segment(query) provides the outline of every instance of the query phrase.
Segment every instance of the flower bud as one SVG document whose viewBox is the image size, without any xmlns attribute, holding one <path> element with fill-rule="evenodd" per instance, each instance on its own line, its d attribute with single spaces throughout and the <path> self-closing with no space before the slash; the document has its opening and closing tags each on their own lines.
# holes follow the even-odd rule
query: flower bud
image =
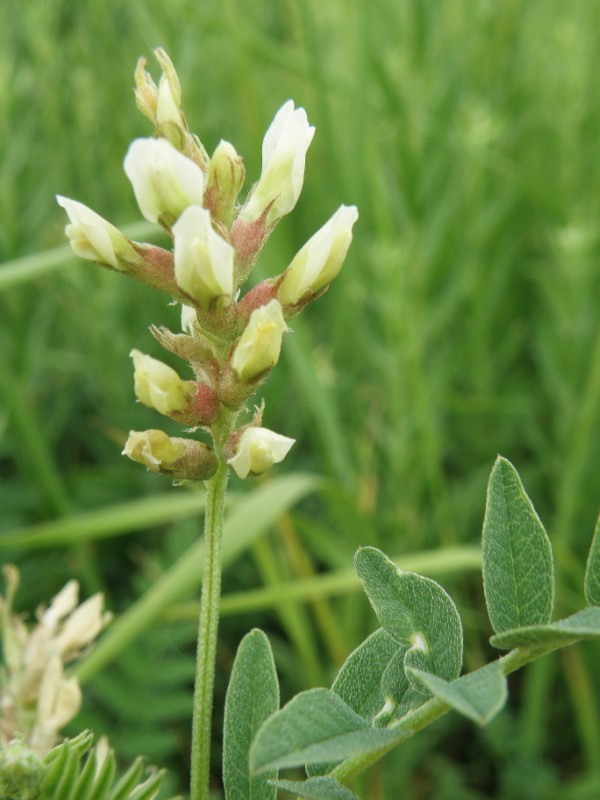
<svg viewBox="0 0 600 800">
<path fill-rule="evenodd" d="M 127 271 L 127 262 L 138 262 L 142 260 L 128 239 L 115 227 L 95 212 L 80 202 L 61 196 L 57 195 L 57 203 L 65 209 L 71 223 L 64 229 L 73 250 L 78 256 L 121 271 Z"/>
<path fill-rule="evenodd" d="M 137 399 L 145 405 L 158 411 L 163 414 L 168 415 L 188 409 L 191 397 L 195 391 L 194 383 L 183 381 L 172 368 L 160 361 L 133 349 L 130 353 L 134 363 L 134 388 Z"/>
<path fill-rule="evenodd" d="M 277 297 L 283 305 L 294 305 L 300 302 L 307 293 L 315 294 L 330 283 L 340 270 L 352 239 L 352 227 L 359 215 L 355 206 L 341 206 L 323 227 L 313 235 L 297 254 L 286 271 L 277 291 Z"/>
<path fill-rule="evenodd" d="M 189 205 L 201 205 L 204 191 L 204 174 L 198 165 L 178 151 L 166 138 L 135 139 L 130 146 L 124 161 L 124 169 L 133 187 L 137 202 L 144 217 L 150 221 L 160 223 L 170 227 Z"/>
<path fill-rule="evenodd" d="M 194 440 L 175 437 L 172 438 L 162 431 L 153 429 L 141 432 L 131 431 L 122 454 L 142 464 L 150 471 L 164 474 L 179 480 L 205 480 L 213 476 L 217 466 L 216 459 L 213 451 L 202 443 Z"/>
<path fill-rule="evenodd" d="M 203 308 L 229 306 L 234 292 L 234 250 L 212 227 L 209 210 L 194 205 L 187 208 L 173 227 L 175 276 L 178 285 Z"/>
<path fill-rule="evenodd" d="M 283 315 L 281 305 L 278 300 L 274 299 L 265 305 L 261 306 L 252 312 L 248 324 L 237 343 L 231 359 L 231 366 L 240 381 L 247 383 L 257 378 L 276 364 L 279 358 L 283 334 L 287 329 Z"/>
<path fill-rule="evenodd" d="M 273 464 L 281 462 L 294 444 L 295 440 L 261 427 L 248 427 L 241 435 L 237 444 L 235 455 L 227 461 L 241 479 L 245 478 L 250 474 L 260 474 L 267 471 Z"/>
<path fill-rule="evenodd" d="M 264 138 L 262 149 L 262 169 L 260 178 L 240 215 L 245 222 L 256 220 L 266 214 L 265 227 L 270 228 L 283 216 L 293 210 L 303 186 L 306 152 L 314 135 L 315 127 L 309 126 L 305 110 L 301 108 L 295 109 L 293 101 L 289 100 L 279 109 Z"/>
<path fill-rule="evenodd" d="M 221 140 L 212 157 L 209 164 L 207 186 L 204 198 L 204 203 L 214 217 L 227 225 L 230 224 L 236 200 L 244 182 L 245 170 L 242 159 L 228 141 Z"/>
</svg>

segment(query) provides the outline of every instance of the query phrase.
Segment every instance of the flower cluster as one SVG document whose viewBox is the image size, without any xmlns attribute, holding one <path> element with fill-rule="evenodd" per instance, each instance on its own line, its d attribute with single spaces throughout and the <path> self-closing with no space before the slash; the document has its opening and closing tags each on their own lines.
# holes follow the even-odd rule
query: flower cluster
<svg viewBox="0 0 600 800">
<path fill-rule="evenodd" d="M 257 285 L 240 298 L 240 287 L 246 281 L 269 234 L 281 218 L 295 207 L 303 184 L 306 153 L 314 134 L 304 111 L 289 100 L 279 109 L 263 140 L 261 175 L 242 204 L 237 201 L 246 176 L 242 159 L 229 142 L 221 141 L 210 158 L 198 138 L 189 131 L 181 107 L 181 90 L 176 71 L 164 50 L 154 52 L 163 71 L 158 86 L 146 71 L 143 58 L 135 69 L 137 106 L 154 125 L 154 137 L 134 140 L 125 156 L 124 167 L 143 217 L 162 226 L 172 239 L 172 250 L 131 241 L 110 223 L 79 202 L 59 196 L 58 201 L 70 219 L 65 230 L 75 254 L 121 272 L 165 292 L 182 305 L 182 334 L 152 326 L 152 334 L 166 349 L 188 363 L 194 376 L 185 381 L 171 366 L 133 349 L 135 394 L 141 403 L 193 429 L 200 428 L 211 433 L 212 447 L 189 438 L 171 438 L 159 430 L 131 432 L 123 452 L 131 458 L 178 481 L 209 479 L 223 458 L 240 477 L 261 473 L 284 458 L 294 441 L 263 428 L 261 411 L 256 413 L 249 424 L 236 428 L 236 418 L 278 360 L 288 320 L 324 292 L 341 268 L 352 238 L 352 227 L 358 216 L 355 206 L 344 206 L 308 241 L 282 273 Z"/>
<path fill-rule="evenodd" d="M 30 630 L 19 615 L 13 613 L 12 606 L 19 579 L 17 568 L 9 565 L 4 568 L 7 590 L 5 599 L 0 597 L 0 624 L 5 665 L 0 694 L 0 745 L 5 746 L 14 739 L 17 732 L 24 736 L 27 744 L 35 751 L 44 754 L 57 742 L 59 731 L 78 713 L 81 703 L 81 691 L 76 678 L 65 678 L 64 664 L 75 659 L 90 646 L 111 618 L 110 613 L 104 611 L 104 600 L 102 594 L 96 594 L 78 606 L 78 582 L 70 580 L 47 607 L 37 611 L 37 625 Z"/>
</svg>

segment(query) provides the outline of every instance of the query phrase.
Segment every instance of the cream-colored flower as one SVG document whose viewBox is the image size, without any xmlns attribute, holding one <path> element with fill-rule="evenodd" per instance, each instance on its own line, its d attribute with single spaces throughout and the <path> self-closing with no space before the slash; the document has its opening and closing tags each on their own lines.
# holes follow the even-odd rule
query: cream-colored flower
<svg viewBox="0 0 600 800">
<path fill-rule="evenodd" d="M 231 361 L 231 365 L 241 382 L 248 382 L 270 369 L 277 363 L 281 349 L 282 337 L 287 328 L 283 315 L 281 305 L 278 300 L 274 299 L 265 305 L 259 307 L 252 312 L 249 321 L 236 346 Z"/>
<path fill-rule="evenodd" d="M 283 216 L 291 211 L 295 206 L 303 186 L 306 153 L 314 134 L 315 128 L 309 125 L 304 108 L 295 109 L 293 100 L 288 100 L 277 113 L 264 138 L 262 150 L 262 169 L 260 178 L 241 213 L 242 218 L 246 221 L 257 220 L 268 209 L 266 220 L 266 227 L 273 225 Z"/>
<path fill-rule="evenodd" d="M 313 235 L 297 254 L 286 271 L 276 294 L 283 305 L 298 303 L 307 292 L 315 293 L 329 284 L 340 271 L 352 239 L 352 227 L 358 218 L 356 206 L 341 206 L 323 227 Z"/>
<path fill-rule="evenodd" d="M 146 406 L 153 408 L 165 415 L 188 409 L 190 396 L 194 393 L 193 386 L 181 379 L 175 370 L 160 361 L 142 353 L 134 348 L 130 353 L 134 363 L 134 388 L 137 399 Z"/>
<path fill-rule="evenodd" d="M 212 227 L 210 213 L 205 209 L 194 205 L 187 208 L 172 228 L 174 239 L 174 260 L 175 278 L 179 287 L 203 307 L 207 308 L 215 302 L 220 308 L 230 304 L 234 291 L 234 249 Z"/>
<path fill-rule="evenodd" d="M 177 461 L 184 455 L 186 450 L 185 445 L 180 441 L 174 441 L 163 431 L 155 429 L 143 431 L 130 431 L 123 453 L 133 460 L 144 465 L 149 470 L 157 473 Z"/>
<path fill-rule="evenodd" d="M 137 202 L 144 217 L 153 222 L 163 221 L 171 225 L 189 205 L 202 205 L 205 183 L 204 174 L 198 165 L 178 151 L 167 139 L 161 138 L 135 139 L 130 146 L 124 162 L 124 169 L 133 187 Z"/>
<path fill-rule="evenodd" d="M 262 427 L 249 427 L 242 434 L 237 446 L 235 455 L 227 461 L 241 479 L 245 478 L 250 474 L 260 474 L 267 471 L 273 464 L 281 462 L 285 457 L 295 442 L 294 439 L 281 435 Z"/>
<path fill-rule="evenodd" d="M 64 229 L 74 252 L 80 257 L 113 267 L 118 270 L 123 269 L 119 262 L 119 257 L 137 257 L 129 241 L 118 229 L 82 203 L 62 196 L 57 195 L 57 203 L 67 211 L 70 222 Z"/>
</svg>

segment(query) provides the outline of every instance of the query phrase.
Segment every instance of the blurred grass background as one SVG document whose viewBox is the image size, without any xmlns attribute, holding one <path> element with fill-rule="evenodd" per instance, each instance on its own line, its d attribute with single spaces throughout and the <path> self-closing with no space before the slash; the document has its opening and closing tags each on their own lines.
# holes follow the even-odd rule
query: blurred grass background
<svg viewBox="0 0 600 800">
<path fill-rule="evenodd" d="M 165 46 L 179 70 L 188 122 L 210 151 L 226 137 L 245 158 L 249 184 L 259 176 L 261 138 L 277 108 L 291 96 L 318 129 L 308 156 L 304 191 L 295 212 L 280 224 L 261 257 L 262 276 L 279 273 L 302 244 L 342 203 L 356 203 L 361 214 L 347 264 L 330 292 L 294 322 L 281 363 L 264 390 L 267 426 L 299 440 L 279 474 L 311 473 L 322 478 L 318 491 L 300 490 L 301 501 L 245 544 L 226 572 L 218 704 L 237 642 L 252 624 L 265 627 L 274 645 L 285 698 L 313 684 L 328 685 L 345 655 L 375 626 L 371 611 L 346 576 L 357 544 L 374 544 L 393 556 L 416 559 L 455 596 L 466 626 L 466 667 L 473 668 L 492 656 L 476 557 L 489 471 L 498 451 L 515 463 L 551 536 L 558 564 L 558 613 L 581 607 L 583 569 L 600 498 L 600 329 L 598 317 L 600 214 L 599 4 L 593 0 L 403 0 L 255 1 L 5 0 L 0 7 L 0 494 L 2 559 L 17 561 L 23 572 L 20 606 L 31 609 L 76 574 L 86 594 L 101 588 L 117 613 L 141 602 L 196 539 L 201 495 L 177 490 L 118 456 L 126 431 L 161 425 L 153 413 L 133 403 L 130 348 L 161 355 L 146 329 L 151 321 L 178 327 L 177 311 L 150 290 L 70 257 L 55 193 L 76 198 L 124 229 L 141 219 L 121 165 L 131 138 L 150 135 L 148 123 L 135 109 L 132 92 L 134 61 L 143 53 L 156 76 L 151 48 Z M 386 758 L 357 787 L 368 800 L 594 798 L 600 796 L 599 648 L 582 646 L 545 660 L 512 679 L 510 707 L 483 732 L 451 715 Z M 125 759 L 143 753 L 171 770 L 170 789 L 185 788 L 194 632 L 193 610 L 163 598 L 136 637 L 102 668 L 87 670 L 87 706 L 77 722 L 108 734 Z M 234 480 L 234 510 L 249 487 Z M 142 224 L 143 235 L 161 237 Z"/>
</svg>

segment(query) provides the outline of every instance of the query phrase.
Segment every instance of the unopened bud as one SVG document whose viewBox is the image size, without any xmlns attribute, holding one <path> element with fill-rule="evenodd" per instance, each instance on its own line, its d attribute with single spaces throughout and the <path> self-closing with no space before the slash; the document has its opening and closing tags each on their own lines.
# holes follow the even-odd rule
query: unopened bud
<svg viewBox="0 0 600 800">
<path fill-rule="evenodd" d="M 145 405 L 167 415 L 186 410 L 195 391 L 194 383 L 182 380 L 174 369 L 160 361 L 133 349 L 130 353 L 134 363 L 134 388 L 137 399 Z"/>
<path fill-rule="evenodd" d="M 212 476 L 216 470 L 217 464 L 213 450 L 202 443 L 195 440 L 175 437 L 169 437 L 164 431 L 152 429 L 140 432 L 130 431 L 123 453 L 133 460 L 143 464 L 150 471 L 167 475 L 178 480 L 206 480 Z"/>
<path fill-rule="evenodd" d="M 279 358 L 283 334 L 287 329 L 283 315 L 281 305 L 278 300 L 274 299 L 265 305 L 258 308 L 252 312 L 248 324 L 237 343 L 231 359 L 231 366 L 240 381 L 246 383 L 256 379 L 276 364 Z"/>
<path fill-rule="evenodd" d="M 245 478 L 250 474 L 256 475 L 266 472 L 273 464 L 281 462 L 294 444 L 295 440 L 261 427 L 249 427 L 241 435 L 237 444 L 235 455 L 227 461 L 241 479 Z"/>
<path fill-rule="evenodd" d="M 264 137 L 262 151 L 262 169 L 260 178 L 240 214 L 241 219 L 247 222 L 259 219 L 266 213 L 265 226 L 270 229 L 280 218 L 291 211 L 295 206 L 303 186 L 306 153 L 314 134 L 314 127 L 309 126 L 305 110 L 301 108 L 295 109 L 293 101 L 289 100 L 279 110 Z"/>
<path fill-rule="evenodd" d="M 202 205 L 205 179 L 204 174 L 198 165 L 178 151 L 166 138 L 135 139 L 130 146 L 124 161 L 124 169 L 133 187 L 137 202 L 144 217 L 150 221 L 160 223 L 170 227 L 189 205 Z"/>
<path fill-rule="evenodd" d="M 277 297 L 283 305 L 296 305 L 309 293 L 313 295 L 328 285 L 340 271 L 352 239 L 352 227 L 359 215 L 355 206 L 341 206 L 325 225 L 311 237 L 294 258 L 285 273 L 277 291 Z"/>
<path fill-rule="evenodd" d="M 220 308 L 230 305 L 234 290 L 234 249 L 213 229 L 209 211 L 198 206 L 191 206 L 186 209 L 173 227 L 175 255 L 174 254 L 175 276 L 178 285 L 203 308 L 215 307 Z"/>
<path fill-rule="evenodd" d="M 232 218 L 236 200 L 243 185 L 245 176 L 245 170 L 242 159 L 228 141 L 221 140 L 210 161 L 209 165 L 207 185 L 204 200 L 205 206 L 210 209 L 212 215 L 226 225 L 230 224 Z"/>
</svg>

